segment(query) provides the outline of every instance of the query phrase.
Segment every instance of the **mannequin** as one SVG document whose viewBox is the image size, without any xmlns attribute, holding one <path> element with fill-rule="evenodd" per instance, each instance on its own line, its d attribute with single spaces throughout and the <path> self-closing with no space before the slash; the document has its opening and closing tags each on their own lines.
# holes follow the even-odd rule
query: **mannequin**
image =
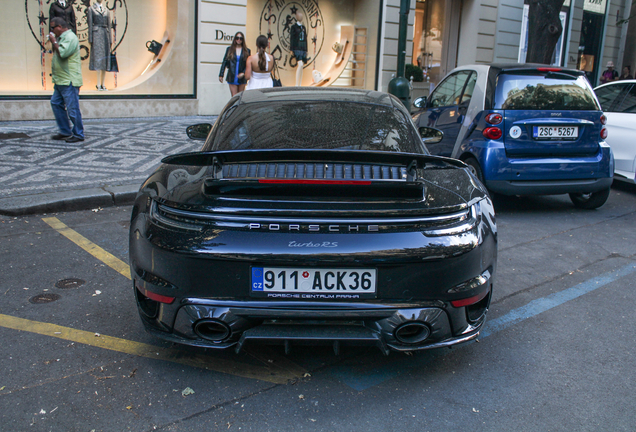
<svg viewBox="0 0 636 432">
<path fill-rule="evenodd" d="M 90 53 L 89 68 L 91 70 L 97 71 L 97 90 L 103 91 L 107 90 L 104 85 L 105 75 L 106 71 L 110 70 L 111 36 L 111 26 L 109 10 L 103 4 L 103 0 L 96 0 L 91 7 L 87 9 L 88 33 L 88 40 L 91 45 Z"/>
<path fill-rule="evenodd" d="M 56 17 L 62 18 L 66 21 L 68 28 L 76 34 L 76 18 L 74 9 L 73 5 L 71 5 L 69 0 L 57 0 L 52 2 L 49 10 L 49 26 L 52 19 Z M 49 32 L 52 32 L 52 28 L 50 28 Z"/>
<path fill-rule="evenodd" d="M 296 11 L 296 23 L 290 27 L 290 48 L 297 61 L 296 86 L 300 86 L 302 81 L 303 71 L 304 64 L 308 62 L 307 51 L 307 31 L 302 22 L 304 17 L 302 11 Z"/>
</svg>

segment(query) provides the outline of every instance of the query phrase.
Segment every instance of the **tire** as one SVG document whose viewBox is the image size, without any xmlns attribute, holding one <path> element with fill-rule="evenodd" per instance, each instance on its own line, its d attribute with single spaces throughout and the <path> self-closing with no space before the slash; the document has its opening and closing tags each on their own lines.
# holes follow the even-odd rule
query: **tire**
<svg viewBox="0 0 636 432">
<path fill-rule="evenodd" d="M 478 178 L 481 183 L 485 185 L 485 184 L 482 171 L 478 161 L 475 158 L 471 157 L 467 157 L 463 162 L 468 165 L 469 168 L 472 173 Z"/>
<path fill-rule="evenodd" d="M 610 194 L 610 188 L 600 191 L 586 194 L 582 193 L 570 193 L 569 195 L 571 200 L 575 207 L 582 209 L 587 209 L 589 210 L 598 208 L 602 206 L 607 200 Z"/>
</svg>

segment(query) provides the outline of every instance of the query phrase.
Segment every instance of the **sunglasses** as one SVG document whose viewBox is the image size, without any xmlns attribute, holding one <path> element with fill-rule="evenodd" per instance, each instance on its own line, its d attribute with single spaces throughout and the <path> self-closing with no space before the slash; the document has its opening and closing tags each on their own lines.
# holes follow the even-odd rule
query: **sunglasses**
<svg viewBox="0 0 636 432">
<path fill-rule="evenodd" d="M 238 36 L 234 38 L 236 39 L 234 40 L 243 40 L 243 37 Z"/>
</svg>

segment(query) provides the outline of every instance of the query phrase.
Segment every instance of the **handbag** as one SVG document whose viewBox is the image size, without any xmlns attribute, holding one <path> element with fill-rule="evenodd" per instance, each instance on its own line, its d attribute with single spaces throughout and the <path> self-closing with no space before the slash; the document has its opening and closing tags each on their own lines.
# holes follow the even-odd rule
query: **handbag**
<svg viewBox="0 0 636 432">
<path fill-rule="evenodd" d="M 146 48 L 147 48 L 149 52 L 151 52 L 156 55 L 159 55 L 163 46 L 164 45 L 154 40 L 151 41 L 147 41 L 146 44 Z"/>
<path fill-rule="evenodd" d="M 282 87 L 282 83 L 280 77 L 278 67 L 276 61 L 274 61 L 274 67 L 272 70 L 271 74 L 273 85 L 273 87 Z"/>
<path fill-rule="evenodd" d="M 116 57 L 116 53 L 112 52 L 111 54 L 110 52 L 110 65 L 109 72 L 119 72 L 117 59 Z"/>
</svg>

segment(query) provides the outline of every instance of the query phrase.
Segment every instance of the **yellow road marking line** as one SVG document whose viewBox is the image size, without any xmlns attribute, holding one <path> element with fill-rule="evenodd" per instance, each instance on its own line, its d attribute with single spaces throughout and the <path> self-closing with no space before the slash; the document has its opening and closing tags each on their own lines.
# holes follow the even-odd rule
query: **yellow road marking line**
<svg viewBox="0 0 636 432">
<path fill-rule="evenodd" d="M 129 265 L 81 235 L 67 226 L 58 219 L 54 217 L 50 217 L 41 219 L 54 229 L 93 256 L 129 279 L 131 278 Z"/>
<path fill-rule="evenodd" d="M 267 359 L 253 351 L 245 350 L 260 361 L 272 360 L 273 362 L 265 368 L 261 368 L 256 376 L 248 376 L 234 370 L 246 366 L 240 363 L 225 361 L 222 370 L 209 367 L 210 358 L 204 356 L 194 355 L 177 350 L 170 350 L 117 338 L 107 336 L 95 337 L 93 333 L 85 332 L 77 334 L 86 333 L 86 341 L 73 339 L 61 336 L 70 332 L 82 332 L 82 331 L 64 327 L 59 327 L 64 330 L 58 335 L 47 331 L 46 333 L 34 332 L 90 345 L 97 346 L 108 349 L 113 349 L 94 343 L 85 342 L 100 339 L 125 342 L 133 345 L 140 353 L 116 349 L 112 350 L 153 358 L 157 358 L 201 368 L 209 369 L 234 375 L 257 379 L 270 382 L 283 383 L 290 379 L 296 379 L 302 377 L 306 373 L 305 369 L 282 356 L 270 351 L 267 355 Z M 54 216 L 41 219 L 54 229 L 93 256 L 129 279 L 131 279 L 130 269 L 129 265 L 70 228 Z M 188 356 L 188 363 L 181 362 L 183 354 Z M 164 356 L 155 354 L 161 350 L 165 350 Z M 18 330 L 33 331 L 29 328 L 15 328 Z M 147 355 L 143 353 L 152 351 L 155 355 Z M 3 320 L 0 320 L 0 326 L 8 327 L 3 324 Z M 51 324 L 38 323 L 47 326 L 55 326 Z"/>
<path fill-rule="evenodd" d="M 280 367 L 274 360 L 273 366 L 258 366 L 201 355 L 182 350 L 165 348 L 105 335 L 96 336 L 96 333 L 35 321 L 0 314 L 0 326 L 6 328 L 48 336 L 118 352 L 148 358 L 167 361 L 184 365 L 242 377 L 280 384 L 284 384 L 293 379 L 298 379 L 304 375 L 298 370 L 293 371 Z"/>
</svg>

